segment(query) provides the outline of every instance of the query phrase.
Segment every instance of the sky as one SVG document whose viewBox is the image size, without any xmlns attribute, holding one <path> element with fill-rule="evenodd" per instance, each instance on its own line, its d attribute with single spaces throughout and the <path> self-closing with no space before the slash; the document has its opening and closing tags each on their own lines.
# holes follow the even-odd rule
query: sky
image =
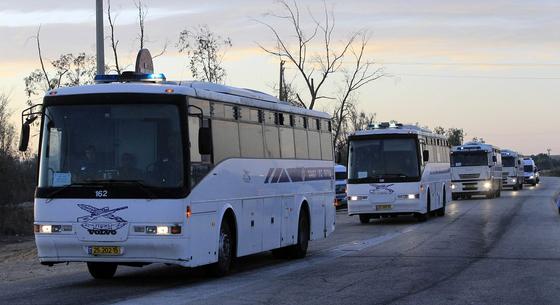
<svg viewBox="0 0 560 305">
<path fill-rule="evenodd" d="M 560 102 L 560 1 L 471 0 L 457 1 L 346 0 L 342 1 L 325 0 L 328 8 L 333 10 L 336 19 L 335 46 L 339 47 L 353 32 L 366 29 L 371 33 L 365 56 L 383 70 L 386 76 L 360 89 L 357 98 L 358 108 L 376 114 L 379 121 L 395 120 L 404 123 L 418 123 L 423 126 L 436 126 L 464 128 L 468 140 L 474 137 L 482 138 L 488 143 L 530 154 L 545 152 L 550 147 L 552 154 L 560 154 Z M 233 46 L 226 52 L 223 63 L 227 73 L 226 84 L 274 93 L 273 87 L 278 78 L 278 59 L 263 52 L 257 45 L 274 46 L 273 36 L 259 21 L 274 23 L 288 41 L 294 42 L 289 24 L 271 17 L 271 13 L 283 12 L 277 2 L 266 0 L 207 1 L 171 0 L 164 1 L 144 0 L 149 9 L 146 21 L 147 48 L 158 54 L 167 41 L 167 52 L 153 61 L 157 72 L 162 72 L 170 79 L 189 79 L 191 75 L 187 67 L 187 57 L 178 51 L 176 45 L 180 31 L 205 23 L 214 33 L 231 38 Z M 25 105 L 23 78 L 40 66 L 33 37 L 41 25 L 41 46 L 45 59 L 54 61 L 60 54 L 84 52 L 95 55 L 95 1 L 39 0 L 0 1 L 0 91 L 9 94 L 15 123 L 19 124 L 19 113 Z M 116 35 L 119 42 L 119 60 L 128 66 L 133 63 L 138 46 L 135 3 L 131 0 L 112 0 L 111 5 L 116 17 Z M 311 12 L 316 18 L 322 13 L 323 1 L 298 1 L 303 26 L 309 34 L 312 30 Z M 287 65 L 286 76 L 302 92 L 305 88 L 298 77 L 294 66 Z M 333 77 L 325 87 L 325 94 L 332 96 L 340 85 L 340 77 Z M 323 99 L 315 109 L 329 111 L 334 103 Z M 107 39 L 105 43 L 106 63 L 113 63 Z M 351 65 L 353 60 L 349 59 L 344 65 Z M 319 50 L 321 46 L 315 45 L 311 48 Z"/>
</svg>

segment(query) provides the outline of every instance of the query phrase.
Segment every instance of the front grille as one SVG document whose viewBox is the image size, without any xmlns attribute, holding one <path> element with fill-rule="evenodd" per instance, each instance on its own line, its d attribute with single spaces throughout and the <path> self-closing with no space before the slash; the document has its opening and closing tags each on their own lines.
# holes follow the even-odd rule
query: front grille
<svg viewBox="0 0 560 305">
<path fill-rule="evenodd" d="M 476 181 L 475 183 L 463 183 L 463 190 L 476 190 L 478 189 Z"/>
<path fill-rule="evenodd" d="M 480 174 L 459 174 L 459 177 L 462 179 L 476 179 L 480 177 Z"/>
</svg>

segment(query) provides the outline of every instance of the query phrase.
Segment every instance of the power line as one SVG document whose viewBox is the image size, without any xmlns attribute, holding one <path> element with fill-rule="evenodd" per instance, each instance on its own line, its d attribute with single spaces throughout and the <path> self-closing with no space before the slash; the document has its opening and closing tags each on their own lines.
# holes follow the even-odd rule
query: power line
<svg viewBox="0 0 560 305">
<path fill-rule="evenodd" d="M 392 75 L 394 76 L 400 76 L 419 77 L 442 78 L 459 78 L 482 79 L 491 79 L 514 80 L 560 80 L 560 77 L 544 77 L 522 76 L 494 76 L 472 75 L 448 75 L 440 74 L 442 75 L 434 74 L 425 74 L 402 73 Z"/>
<path fill-rule="evenodd" d="M 481 62 L 420 62 L 378 62 L 378 64 L 383 65 L 407 65 L 430 66 L 492 66 L 525 67 L 560 67 L 560 63 L 503 63 Z"/>
</svg>

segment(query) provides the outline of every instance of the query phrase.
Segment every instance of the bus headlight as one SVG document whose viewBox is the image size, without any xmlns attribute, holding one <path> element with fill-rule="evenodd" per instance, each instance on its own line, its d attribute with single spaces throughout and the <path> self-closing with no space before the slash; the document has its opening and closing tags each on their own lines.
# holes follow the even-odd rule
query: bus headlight
<svg viewBox="0 0 560 305">
<path fill-rule="evenodd" d="M 534 175 L 532 175 L 528 178 L 530 179 L 534 179 Z"/>
<path fill-rule="evenodd" d="M 451 189 L 453 190 L 457 188 L 458 187 L 454 184 L 451 184 Z"/>
<path fill-rule="evenodd" d="M 159 226 L 148 226 L 142 227 L 138 226 L 134 228 L 136 233 L 142 233 L 160 235 L 181 234 L 181 226 L 179 225 L 167 226 L 161 225 L 157 225 Z"/>
<path fill-rule="evenodd" d="M 54 226 L 50 225 L 40 225 L 39 228 L 40 226 L 39 232 L 42 233 L 48 233 L 46 234 L 52 233 L 52 227 Z"/>
<path fill-rule="evenodd" d="M 350 201 L 367 200 L 368 198 L 368 196 L 349 196 L 346 198 Z"/>
<path fill-rule="evenodd" d="M 170 231 L 168 226 L 157 226 L 157 233 L 155 234 L 161 235 L 165 235 L 169 234 L 169 230 Z"/>
<path fill-rule="evenodd" d="M 34 232 L 37 233 L 48 234 L 66 232 L 71 232 L 72 230 L 72 226 L 70 225 L 61 225 L 41 224 L 35 224 L 34 227 Z"/>
<path fill-rule="evenodd" d="M 420 195 L 418 194 L 401 194 L 403 195 L 398 195 L 398 198 L 401 199 L 418 199 Z"/>
<path fill-rule="evenodd" d="M 518 181 L 514 178 L 512 178 L 512 183 L 516 183 Z"/>
<path fill-rule="evenodd" d="M 492 187 L 492 183 L 490 181 L 486 181 L 485 183 L 484 181 L 483 187 L 488 190 L 490 190 Z"/>
</svg>

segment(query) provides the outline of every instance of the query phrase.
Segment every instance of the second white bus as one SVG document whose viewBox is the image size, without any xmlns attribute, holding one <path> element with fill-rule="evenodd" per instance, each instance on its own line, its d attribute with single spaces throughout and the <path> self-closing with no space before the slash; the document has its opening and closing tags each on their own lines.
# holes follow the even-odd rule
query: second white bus
<svg viewBox="0 0 560 305">
<path fill-rule="evenodd" d="M 421 221 L 425 220 L 433 211 L 439 216 L 444 216 L 446 207 L 451 198 L 451 178 L 449 160 L 449 145 L 446 138 L 415 126 L 383 123 L 370 129 L 356 132 L 349 137 L 348 183 L 347 190 L 349 215 L 358 215 L 361 223 L 368 223 L 373 218 L 402 215 L 414 215 Z"/>
</svg>

